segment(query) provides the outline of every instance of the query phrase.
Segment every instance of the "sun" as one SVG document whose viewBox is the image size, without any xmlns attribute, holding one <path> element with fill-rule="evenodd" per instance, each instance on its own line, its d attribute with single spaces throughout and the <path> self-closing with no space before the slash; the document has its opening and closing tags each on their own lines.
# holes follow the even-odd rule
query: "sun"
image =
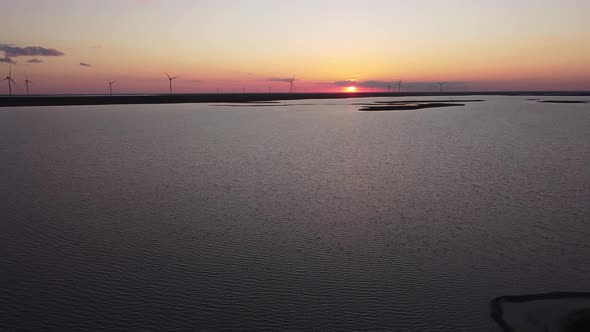
<svg viewBox="0 0 590 332">
<path fill-rule="evenodd" d="M 353 86 L 350 86 L 346 88 L 346 92 L 352 93 L 357 92 L 357 87 Z"/>
</svg>

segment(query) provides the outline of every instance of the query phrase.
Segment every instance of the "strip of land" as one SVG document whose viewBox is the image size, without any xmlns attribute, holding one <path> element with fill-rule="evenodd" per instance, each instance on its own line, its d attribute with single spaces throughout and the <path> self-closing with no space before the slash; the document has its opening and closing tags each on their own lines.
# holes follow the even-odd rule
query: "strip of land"
<svg viewBox="0 0 590 332">
<path fill-rule="evenodd" d="M 359 111 L 396 111 L 413 110 L 429 108 L 454 107 L 452 106 L 465 106 L 465 104 L 457 103 L 407 103 L 405 104 L 398 104 L 383 106 L 367 106 L 363 108 L 359 109 Z"/>
<path fill-rule="evenodd" d="M 48 95 L 26 96 L 0 96 L 0 107 L 39 106 L 97 105 L 136 104 L 163 104 L 186 103 L 236 103 L 263 102 L 285 100 L 324 99 L 360 98 L 373 97 L 414 97 L 437 96 L 472 96 L 476 95 L 531 96 L 590 96 L 590 92 L 555 92 L 526 91 L 522 92 L 464 92 L 442 93 L 324 93 L 257 93 L 235 94 L 200 94 L 146 95 L 116 95 L 112 96 L 104 95 Z"/>
<path fill-rule="evenodd" d="M 406 101 L 402 100 L 388 101 L 375 101 L 374 104 L 391 105 L 405 104 L 412 103 L 459 103 L 478 102 L 482 102 L 485 100 L 477 99 L 459 99 L 455 100 L 451 99 L 448 99 L 444 100 L 414 100 Z"/>
<path fill-rule="evenodd" d="M 582 104 L 589 103 L 588 101 L 582 100 L 541 100 L 537 102 L 544 103 L 555 103 L 572 104 Z"/>
</svg>

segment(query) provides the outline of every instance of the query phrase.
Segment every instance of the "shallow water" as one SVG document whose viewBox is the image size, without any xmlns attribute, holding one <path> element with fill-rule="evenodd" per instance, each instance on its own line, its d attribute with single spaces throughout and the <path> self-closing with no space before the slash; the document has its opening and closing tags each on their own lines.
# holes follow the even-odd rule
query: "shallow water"
<svg viewBox="0 0 590 332">
<path fill-rule="evenodd" d="M 10 108 L 0 109 L 0 329 L 99 330 L 205 330 L 234 329 L 277 330 L 498 331 L 489 314 L 489 301 L 498 295 L 590 290 L 590 104 L 543 104 L 520 97 L 482 97 L 486 101 L 459 107 L 396 112 L 360 112 L 354 103 L 392 99 L 293 101 L 294 106 L 239 107 L 199 104 Z"/>
</svg>

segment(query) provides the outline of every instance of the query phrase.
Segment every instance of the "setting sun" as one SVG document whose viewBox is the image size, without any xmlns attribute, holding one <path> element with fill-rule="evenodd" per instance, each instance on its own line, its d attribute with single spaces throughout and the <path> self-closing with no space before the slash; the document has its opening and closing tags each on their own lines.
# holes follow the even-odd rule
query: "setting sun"
<svg viewBox="0 0 590 332">
<path fill-rule="evenodd" d="M 353 86 L 350 86 L 346 88 L 346 91 L 350 93 L 357 92 L 357 87 Z"/>
</svg>

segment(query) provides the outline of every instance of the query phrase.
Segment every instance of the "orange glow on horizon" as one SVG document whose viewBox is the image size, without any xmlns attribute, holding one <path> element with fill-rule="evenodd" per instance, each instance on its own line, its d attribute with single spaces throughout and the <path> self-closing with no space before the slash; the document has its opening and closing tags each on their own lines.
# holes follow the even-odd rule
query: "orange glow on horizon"
<svg viewBox="0 0 590 332">
<path fill-rule="evenodd" d="M 351 93 L 357 92 L 358 91 L 357 87 L 353 86 L 346 87 L 346 92 Z"/>
</svg>

